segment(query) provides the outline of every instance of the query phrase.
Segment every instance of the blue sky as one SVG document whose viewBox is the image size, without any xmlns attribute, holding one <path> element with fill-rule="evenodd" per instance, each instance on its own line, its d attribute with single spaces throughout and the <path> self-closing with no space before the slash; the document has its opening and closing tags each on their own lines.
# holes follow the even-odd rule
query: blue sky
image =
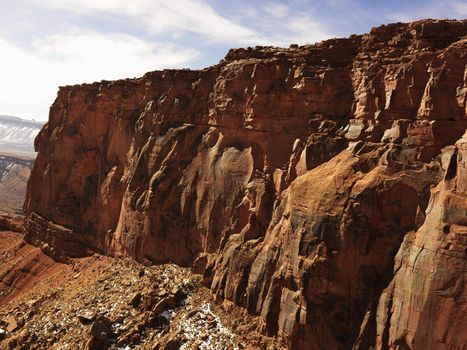
<svg viewBox="0 0 467 350">
<path fill-rule="evenodd" d="M 202 68 L 216 63 L 225 55 L 229 48 L 259 45 L 287 46 L 292 43 L 305 44 L 333 37 L 341 37 L 368 32 L 371 27 L 391 22 L 408 21 L 424 18 L 467 18 L 467 2 L 460 0 L 407 0 L 369 1 L 332 0 L 246 1 L 180 0 L 172 1 L 150 0 L 1 0 L 0 8 L 0 113 L 45 121 L 48 116 L 48 108 L 55 98 L 58 86 L 62 85 L 139 76 L 150 70 L 166 68 Z"/>
</svg>

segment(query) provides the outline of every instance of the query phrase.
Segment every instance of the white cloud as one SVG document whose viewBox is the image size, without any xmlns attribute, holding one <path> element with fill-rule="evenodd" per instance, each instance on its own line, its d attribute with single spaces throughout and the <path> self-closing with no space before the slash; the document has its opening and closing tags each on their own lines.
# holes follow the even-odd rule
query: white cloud
<svg viewBox="0 0 467 350">
<path fill-rule="evenodd" d="M 414 20 L 414 17 L 411 16 L 404 12 L 390 12 L 392 13 L 385 14 L 384 18 L 388 21 L 391 22 L 409 22 Z"/>
<path fill-rule="evenodd" d="M 289 7 L 283 4 L 277 3 L 272 3 L 265 6 L 264 5 L 264 10 L 273 17 L 276 18 L 283 18 L 287 15 L 289 11 Z"/>
<path fill-rule="evenodd" d="M 81 32 L 72 34 L 49 36 L 43 39 L 37 39 L 33 41 L 32 45 L 36 54 L 42 59 L 67 70 L 71 64 L 80 68 L 79 75 L 81 80 L 98 79 L 114 79 L 120 77 L 140 75 L 149 70 L 164 68 L 179 67 L 198 56 L 198 52 L 190 48 L 176 48 L 171 44 L 153 44 L 126 34 L 104 34 L 93 32 Z M 73 83 L 78 77 L 74 73 L 66 79 Z"/>
<path fill-rule="evenodd" d="M 453 8 L 459 16 L 467 16 L 467 3 L 464 1 L 450 1 L 450 3 Z"/>
<path fill-rule="evenodd" d="M 0 94 L 0 107 L 1 113 L 10 114 L 39 119 L 47 119 L 44 113 L 53 101 L 58 87 L 63 85 L 97 81 L 103 79 L 113 79 L 140 76 L 146 72 L 157 69 L 176 67 L 182 67 L 199 54 L 196 50 L 190 48 L 184 49 L 177 48 L 170 44 L 152 44 L 134 37 L 122 34 L 102 34 L 94 32 L 78 32 L 70 34 L 51 36 L 33 41 L 31 50 L 22 49 L 0 38 L 0 51 L 2 56 Z"/>
<path fill-rule="evenodd" d="M 327 38 L 331 37 L 331 35 L 322 29 L 322 25 L 313 19 L 308 16 L 303 15 L 296 17 L 286 24 L 286 29 L 290 34 L 285 38 L 289 43 L 293 43 L 306 44 L 304 43 L 312 44 L 320 41 Z"/>
<path fill-rule="evenodd" d="M 175 33 L 180 30 L 203 35 L 209 40 L 218 42 L 257 43 L 259 39 L 255 31 L 230 21 L 219 14 L 205 1 L 185 0 L 170 1 L 160 0 L 98 0 L 29 0 L 49 8 L 63 10 L 82 15 L 110 14 L 126 17 L 152 34 Z"/>
<path fill-rule="evenodd" d="M 440 0 L 432 2 L 428 2 L 423 6 L 419 6 L 416 11 L 407 11 L 409 10 L 390 12 L 384 15 L 384 19 L 393 22 L 407 22 L 429 18 L 462 18 L 467 16 L 467 4 L 465 1 L 451 0 Z"/>
</svg>

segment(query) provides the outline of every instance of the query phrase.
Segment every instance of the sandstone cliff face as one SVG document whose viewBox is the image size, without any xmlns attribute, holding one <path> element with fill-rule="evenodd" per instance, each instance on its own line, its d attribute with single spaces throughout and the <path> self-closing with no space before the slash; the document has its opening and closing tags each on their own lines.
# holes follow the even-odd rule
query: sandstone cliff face
<svg viewBox="0 0 467 350">
<path fill-rule="evenodd" d="M 392 279 L 379 298 L 376 314 L 377 344 L 397 344 L 402 348 L 423 348 L 427 349 L 462 348 L 467 344 L 467 335 L 465 331 L 467 307 L 466 301 L 467 293 L 466 283 L 467 203 L 466 199 L 467 187 L 467 132 L 457 143 L 444 149 L 441 160 L 445 178 L 432 190 L 429 204 L 426 210 L 426 218 L 422 226 L 415 232 L 408 232 L 395 258 Z"/>
<path fill-rule="evenodd" d="M 219 300 L 235 303 L 261 318 L 264 332 L 275 336 L 291 349 L 404 348 L 462 349 L 466 341 L 462 333 L 466 326 L 466 159 L 467 31 L 467 21 L 421 21 L 408 24 L 394 24 L 373 29 L 369 34 L 325 41 L 315 45 L 288 49 L 265 47 L 231 50 L 220 64 L 200 71 L 172 70 L 148 73 L 143 78 L 61 88 L 50 113 L 50 119 L 35 141 L 38 153 L 25 202 L 27 239 L 43 246 L 50 254 L 80 256 L 92 249 L 115 255 L 129 255 L 141 261 L 158 262 L 172 261 L 204 272 L 206 282 Z"/>
</svg>

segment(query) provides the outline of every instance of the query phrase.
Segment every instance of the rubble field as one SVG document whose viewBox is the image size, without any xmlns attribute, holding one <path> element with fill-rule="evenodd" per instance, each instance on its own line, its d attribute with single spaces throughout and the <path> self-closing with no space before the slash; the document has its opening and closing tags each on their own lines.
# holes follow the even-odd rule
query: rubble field
<svg viewBox="0 0 467 350">
<path fill-rule="evenodd" d="M 70 259 L 69 263 L 56 262 L 38 248 L 25 243 L 20 232 L 0 232 L 0 349 L 117 349 L 121 350 L 140 349 L 279 349 L 274 340 L 266 337 L 257 332 L 259 325 L 257 319 L 247 315 L 238 308 L 231 305 L 221 305 L 216 303 L 207 288 L 202 285 L 202 276 L 194 274 L 190 269 L 171 264 L 144 266 L 129 258 L 114 258 L 96 254 L 84 258 Z"/>
</svg>

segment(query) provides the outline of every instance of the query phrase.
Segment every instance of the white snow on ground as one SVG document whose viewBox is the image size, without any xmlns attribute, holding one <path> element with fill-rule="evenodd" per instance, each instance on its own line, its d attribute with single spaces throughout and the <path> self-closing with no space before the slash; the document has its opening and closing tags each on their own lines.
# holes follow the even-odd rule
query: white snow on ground
<svg viewBox="0 0 467 350">
<path fill-rule="evenodd" d="M 208 302 L 203 302 L 200 308 L 198 308 L 191 313 L 188 313 L 179 325 L 179 331 L 183 331 L 186 339 L 191 340 L 199 340 L 199 348 L 202 350 L 223 350 L 228 348 L 239 349 L 233 345 L 234 336 L 222 323 L 219 317 L 213 313 L 211 306 Z M 181 346 L 180 350 L 188 350 L 188 342 Z"/>
</svg>

